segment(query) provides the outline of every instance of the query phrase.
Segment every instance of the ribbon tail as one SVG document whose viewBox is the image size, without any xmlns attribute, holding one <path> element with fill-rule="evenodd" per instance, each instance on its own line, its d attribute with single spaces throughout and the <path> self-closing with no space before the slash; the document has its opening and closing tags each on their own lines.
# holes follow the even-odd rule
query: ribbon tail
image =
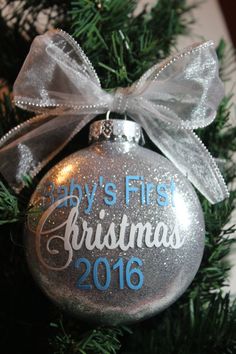
<svg viewBox="0 0 236 354">
<path fill-rule="evenodd" d="M 133 117 L 144 129 L 153 142 L 163 153 L 192 183 L 208 200 L 212 204 L 220 202 L 229 196 L 229 192 L 219 169 L 210 153 L 195 133 L 192 131 L 179 128 L 173 127 L 151 117 L 136 114 Z"/>
<path fill-rule="evenodd" d="M 14 190 L 18 193 L 21 191 L 24 186 L 24 176 L 28 175 L 33 178 L 55 155 L 59 153 L 72 138 L 87 124 L 94 118 L 94 114 L 81 115 L 78 120 L 78 115 L 62 114 L 60 116 L 54 115 L 55 116 L 41 115 L 37 116 L 16 127 L 2 138 L 0 141 L 0 172 Z"/>
</svg>

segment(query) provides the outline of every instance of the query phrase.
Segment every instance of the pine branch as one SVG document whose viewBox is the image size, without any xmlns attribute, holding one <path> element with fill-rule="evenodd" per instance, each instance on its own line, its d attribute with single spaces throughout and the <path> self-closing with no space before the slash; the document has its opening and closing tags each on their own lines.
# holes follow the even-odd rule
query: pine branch
<svg viewBox="0 0 236 354">
<path fill-rule="evenodd" d="M 137 79 L 152 65 L 160 59 L 165 57 L 170 54 L 171 48 L 175 44 L 177 36 L 184 33 L 191 20 L 188 20 L 184 17 L 185 13 L 190 11 L 191 7 L 186 6 L 186 0 L 159 0 L 156 6 L 152 9 L 151 14 L 142 13 L 137 17 L 133 17 L 132 14 L 136 6 L 136 1 L 117 0 L 109 1 L 75 0 L 71 2 L 72 8 L 71 13 L 73 34 L 82 45 L 84 50 L 91 60 L 101 80 L 103 88 L 110 88 L 120 86 L 126 86 Z"/>
<path fill-rule="evenodd" d="M 124 326 L 122 331 L 122 329 L 113 327 L 114 328 L 98 327 L 88 331 L 79 336 L 74 333 L 73 334 L 67 334 L 63 325 L 62 321 L 60 321 L 59 324 L 52 323 L 51 326 L 55 328 L 59 328 L 60 333 L 55 336 L 51 343 L 54 349 L 54 354 L 77 354 L 92 354 L 96 353 L 107 354 L 115 354 L 120 349 L 121 345 L 119 338 L 123 335 L 123 330 L 128 331 Z"/>
<path fill-rule="evenodd" d="M 19 214 L 20 214 L 18 206 L 18 202 L 17 197 L 11 194 L 9 190 L 5 187 L 3 183 L 0 180 L 0 225 L 2 225 L 8 223 L 13 223 L 19 221 Z"/>
<path fill-rule="evenodd" d="M 227 282 L 229 266 L 223 258 L 229 253 L 232 241 L 230 237 L 235 231 L 235 225 L 224 229 L 235 206 L 236 191 L 232 189 L 229 201 L 213 206 L 200 196 L 206 222 L 206 247 L 201 267 L 191 286 L 178 302 L 162 313 L 150 320 L 132 326 L 132 335 L 124 328 L 92 327 L 70 319 L 48 328 L 47 324 L 56 320 L 55 307 L 36 289 L 27 272 L 22 248 L 22 218 L 27 212 L 27 202 L 30 192 L 25 190 L 21 196 L 17 197 L 1 183 L 0 188 L 0 219 L 2 224 L 0 242 L 1 257 L 0 257 L 2 293 L 4 308 L 0 308 L 0 326 L 2 338 L 0 352 L 21 354 L 27 352 L 42 353 L 51 353 L 53 346 L 55 354 L 89 353 L 158 354 L 227 354 L 236 352 L 236 305 L 230 302 L 229 294 L 222 296 L 221 289 Z M 136 18 L 131 17 L 136 2 L 124 0 L 75 0 L 71 2 L 71 10 L 68 17 L 66 13 L 70 1 L 28 1 L 15 13 L 16 21 L 13 27 L 9 27 L 9 19 L 0 18 L 0 39 L 2 47 L 0 58 L 1 68 L 0 75 L 11 84 L 14 80 L 29 46 L 31 39 L 37 32 L 35 21 L 41 10 L 57 7 L 61 14 L 60 20 L 65 30 L 71 17 L 74 34 L 91 60 L 99 74 L 104 88 L 125 86 L 134 81 L 153 64 L 169 55 L 175 45 L 177 36 L 186 32 L 193 19 L 184 17 L 191 9 L 186 4 L 186 0 L 159 0 L 150 14 L 142 14 Z M 219 108 L 217 118 L 209 128 L 197 132 L 214 156 L 227 160 L 224 173 L 227 183 L 232 183 L 236 173 L 232 155 L 236 150 L 236 128 L 229 127 L 229 117 L 232 100 L 232 94 L 227 94 Z M 11 104 L 11 95 L 8 91 L 0 100 L 0 134 L 3 134 L 20 122 L 28 118 L 27 113 L 17 109 Z M 227 81 L 233 68 L 233 51 L 222 41 L 217 49 L 221 65 L 221 77 Z M 24 38 L 20 32 L 22 28 L 26 31 L 29 22 L 28 40 Z M 23 10 L 32 15 L 32 19 L 22 20 Z M 55 24 L 56 18 L 51 12 L 49 24 Z M 66 153 L 71 152 L 71 144 L 66 148 Z M 79 134 L 79 139 L 83 139 L 84 131 Z M 46 344 L 50 335 L 50 349 Z M 35 338 L 30 343 L 28 338 Z M 153 146 L 149 140 L 149 147 Z"/>
<path fill-rule="evenodd" d="M 162 354 L 166 353 L 171 354 L 233 354 L 236 349 L 236 339 L 235 335 L 236 327 L 236 304 L 231 304 L 229 295 L 224 295 L 220 294 L 211 294 L 209 301 L 206 303 L 199 297 L 192 298 L 188 303 L 182 304 L 179 302 L 167 310 L 156 318 L 149 320 L 148 323 L 138 325 L 134 331 L 134 337 L 126 339 L 124 346 L 126 349 L 122 353 L 151 354 Z"/>
</svg>

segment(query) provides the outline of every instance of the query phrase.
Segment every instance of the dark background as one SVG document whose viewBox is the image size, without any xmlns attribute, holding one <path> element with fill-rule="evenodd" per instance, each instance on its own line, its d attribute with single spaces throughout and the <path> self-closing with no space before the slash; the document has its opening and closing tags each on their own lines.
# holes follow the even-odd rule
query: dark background
<svg viewBox="0 0 236 354">
<path fill-rule="evenodd" d="M 223 13 L 229 30 L 234 47 L 236 47 L 236 20 L 235 16 L 236 14 L 236 1 L 234 0 L 218 0 Z"/>
</svg>

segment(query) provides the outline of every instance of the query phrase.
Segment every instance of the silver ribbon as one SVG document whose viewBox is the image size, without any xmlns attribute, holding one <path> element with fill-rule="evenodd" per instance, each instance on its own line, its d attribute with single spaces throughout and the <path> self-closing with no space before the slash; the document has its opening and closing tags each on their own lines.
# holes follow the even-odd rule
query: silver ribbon
<svg viewBox="0 0 236 354">
<path fill-rule="evenodd" d="M 212 42 L 196 44 L 152 67 L 136 82 L 127 88 L 118 88 L 112 92 L 106 92 L 101 87 L 99 79 L 92 65 L 80 47 L 71 36 L 60 30 L 51 30 L 44 34 L 36 37 L 32 43 L 30 51 L 14 84 L 14 99 L 17 106 L 40 114 L 13 129 L 0 140 L 0 171 L 12 187 L 19 191 L 23 187 L 22 176 L 28 174 L 35 176 L 70 140 L 77 133 L 98 114 L 104 113 L 109 110 L 119 113 L 125 113 L 142 126 L 152 141 L 177 167 L 211 203 L 216 203 L 228 197 L 228 191 L 222 176 L 213 158 L 193 130 L 200 127 L 204 127 L 211 123 L 215 118 L 217 107 L 224 94 L 223 86 L 218 75 L 218 60 Z"/>
</svg>

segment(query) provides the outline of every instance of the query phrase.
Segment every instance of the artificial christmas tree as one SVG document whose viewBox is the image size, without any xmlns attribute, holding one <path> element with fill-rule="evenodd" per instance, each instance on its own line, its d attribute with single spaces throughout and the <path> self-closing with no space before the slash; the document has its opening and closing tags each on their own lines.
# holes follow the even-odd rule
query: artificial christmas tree
<svg viewBox="0 0 236 354">
<path fill-rule="evenodd" d="M 27 209 L 28 200 L 39 179 L 51 166 L 47 165 L 39 176 L 33 179 L 26 175 L 23 180 L 27 186 L 18 197 L 4 182 L 1 183 L 1 270 L 2 285 L 0 314 L 1 318 L 2 353 L 40 352 L 51 353 L 195 353 L 232 353 L 236 350 L 235 343 L 236 310 L 234 305 L 229 299 L 229 294 L 223 294 L 221 289 L 227 280 L 228 265 L 224 261 L 224 257 L 229 251 L 232 241 L 227 237 L 234 232 L 233 226 L 227 230 L 223 229 L 234 207 L 235 192 L 231 191 L 230 199 L 215 206 L 210 205 L 202 196 L 201 200 L 206 224 L 206 247 L 199 273 L 185 295 L 174 305 L 154 318 L 129 327 L 100 327 L 79 321 L 63 314 L 57 308 L 47 301 L 32 281 L 25 263 L 24 247 L 22 239 L 23 225 L 26 215 L 32 211 Z M 83 1 L 63 2 L 63 12 L 49 20 L 50 26 L 56 26 L 55 19 L 61 19 L 60 27 L 72 31 L 82 45 L 98 73 L 104 88 L 127 86 L 136 80 L 158 60 L 165 58 L 173 49 L 177 35 L 184 32 L 189 24 L 184 16 L 189 9 L 183 1 L 174 1 L 160 0 L 149 14 L 143 13 L 137 17 L 132 16 L 136 3 L 121 0 L 92 2 Z M 228 184 L 234 179 L 235 171 L 231 156 L 236 147 L 234 139 L 235 128 L 223 129 L 227 122 L 229 113 L 230 97 L 225 97 L 222 102 L 215 122 L 208 128 L 197 132 L 214 156 L 226 159 L 228 163 L 224 174 Z M 11 87 L 21 63 L 15 61 L 16 46 L 19 36 L 24 44 L 17 51 L 22 62 L 25 56 L 25 51 L 35 33 L 32 29 L 33 23 L 29 28 L 21 21 L 9 24 L 4 16 L 1 22 L 5 31 L 2 41 L 7 48 L 8 58 L 3 50 L 0 57 L 3 77 L 11 92 Z M 25 120 L 29 115 L 13 106 L 10 94 L 4 94 L 1 103 L 1 129 L 3 134 L 20 122 Z M 53 165 L 64 156 L 86 145 L 88 131 L 86 126 L 53 161 Z M 34 8 L 34 1 L 26 1 L 23 7 L 16 12 L 16 19 L 20 11 L 30 11 L 29 22 L 38 11 L 51 7 L 52 13 L 59 11 L 59 2 L 42 2 Z M 224 57 L 224 43 L 217 48 L 220 60 Z M 157 150 L 146 135 L 147 147 Z"/>
</svg>

